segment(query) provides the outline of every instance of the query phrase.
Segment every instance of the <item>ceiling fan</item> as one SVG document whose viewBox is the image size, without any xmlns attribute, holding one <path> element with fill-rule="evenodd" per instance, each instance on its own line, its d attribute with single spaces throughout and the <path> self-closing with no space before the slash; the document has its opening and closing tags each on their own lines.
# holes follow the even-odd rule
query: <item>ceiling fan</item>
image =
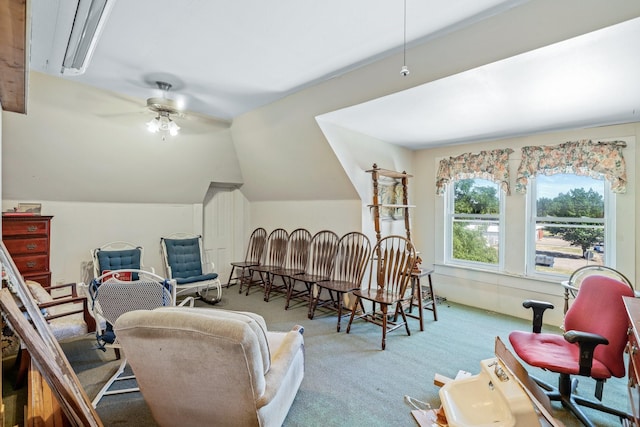
<svg viewBox="0 0 640 427">
<path fill-rule="evenodd" d="M 162 132 L 162 139 L 164 140 L 167 134 L 172 136 L 176 136 L 180 128 L 175 121 L 172 120 L 171 116 L 181 115 L 176 100 L 166 97 L 167 92 L 171 89 L 172 85 L 169 83 L 161 81 L 155 81 L 156 85 L 163 93 L 163 97 L 152 97 L 147 99 L 146 105 L 149 110 L 157 114 L 155 118 L 151 119 L 146 125 L 148 130 L 153 133 Z"/>
</svg>

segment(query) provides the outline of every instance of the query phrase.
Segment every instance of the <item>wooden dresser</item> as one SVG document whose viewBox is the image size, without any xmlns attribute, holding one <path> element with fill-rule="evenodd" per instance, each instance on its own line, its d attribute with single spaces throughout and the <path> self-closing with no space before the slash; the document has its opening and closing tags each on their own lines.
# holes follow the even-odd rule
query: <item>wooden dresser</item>
<svg viewBox="0 0 640 427">
<path fill-rule="evenodd" d="M 630 324 L 628 332 L 629 336 L 628 341 L 629 364 L 628 369 L 628 388 L 632 411 L 635 421 L 635 426 L 640 426 L 640 298 L 623 297 Z"/>
<path fill-rule="evenodd" d="M 8 251 L 12 257 L 19 271 L 26 280 L 33 280 L 45 287 L 51 286 L 50 255 L 50 224 L 52 216 L 2 216 L 2 239 Z"/>
</svg>

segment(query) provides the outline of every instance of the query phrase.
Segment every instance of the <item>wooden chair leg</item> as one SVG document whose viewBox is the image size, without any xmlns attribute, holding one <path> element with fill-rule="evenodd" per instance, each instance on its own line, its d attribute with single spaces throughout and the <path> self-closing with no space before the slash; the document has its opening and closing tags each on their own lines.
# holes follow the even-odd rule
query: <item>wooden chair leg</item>
<svg viewBox="0 0 640 427">
<path fill-rule="evenodd" d="M 382 316 L 382 350 L 385 350 L 386 346 L 386 342 L 387 322 L 387 310 L 388 306 L 385 304 L 381 304 Z"/>
<path fill-rule="evenodd" d="M 231 286 L 231 282 L 233 277 L 233 274 L 235 270 L 235 266 L 232 266 L 232 269 L 230 273 L 229 278 L 227 282 L 226 288 L 229 288 Z M 236 281 L 237 283 L 237 278 Z"/>
<path fill-rule="evenodd" d="M 350 331 L 351 325 L 354 319 L 357 308 L 359 304 L 363 305 L 362 304 L 360 297 L 356 297 L 356 300 L 353 306 L 349 321 L 347 326 L 346 333 L 348 334 Z"/>
<path fill-rule="evenodd" d="M 342 303 L 343 295 L 341 292 L 337 292 L 338 315 L 337 324 L 337 332 L 340 332 L 341 327 L 342 307 Z"/>
<path fill-rule="evenodd" d="M 313 287 L 310 289 L 309 294 L 310 301 L 309 302 L 309 308 L 308 317 L 309 319 L 313 319 L 315 314 L 315 310 L 317 306 L 322 291 L 322 287 L 317 286 L 317 296 L 313 297 Z"/>
</svg>

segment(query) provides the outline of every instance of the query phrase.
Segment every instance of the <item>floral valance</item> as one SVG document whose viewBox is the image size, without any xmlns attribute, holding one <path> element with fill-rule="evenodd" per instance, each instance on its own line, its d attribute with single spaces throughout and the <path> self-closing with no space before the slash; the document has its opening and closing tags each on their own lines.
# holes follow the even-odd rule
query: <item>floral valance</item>
<svg viewBox="0 0 640 427">
<path fill-rule="evenodd" d="M 593 142 L 588 139 L 574 142 L 568 142 L 554 146 L 530 146 L 522 147 L 522 160 L 517 173 L 516 186 L 516 192 L 526 193 L 528 179 L 539 174 L 549 175 L 565 173 L 587 176 L 598 179 L 607 179 L 611 184 L 612 191 L 616 193 L 625 193 L 627 180 L 625 163 L 622 150 L 626 145 L 625 141 L 602 142 Z"/>
<path fill-rule="evenodd" d="M 444 194 L 446 185 L 452 180 L 463 179 L 473 179 L 478 178 L 490 180 L 500 185 L 502 189 L 506 194 L 510 194 L 509 183 L 509 170 L 508 165 L 509 155 L 514 151 L 511 149 L 498 149 L 490 151 L 482 151 L 476 154 L 472 153 L 466 153 L 459 156 L 441 160 L 439 166 L 436 178 L 436 194 L 440 195 Z"/>
</svg>

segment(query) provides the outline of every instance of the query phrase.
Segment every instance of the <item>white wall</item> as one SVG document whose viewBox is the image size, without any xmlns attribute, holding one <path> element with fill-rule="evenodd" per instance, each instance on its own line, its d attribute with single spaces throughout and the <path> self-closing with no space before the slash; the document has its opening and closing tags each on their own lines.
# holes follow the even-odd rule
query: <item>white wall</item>
<svg viewBox="0 0 640 427">
<path fill-rule="evenodd" d="M 89 203 L 47 201 L 38 200 L 42 205 L 42 215 L 54 215 L 51 224 L 51 245 L 50 268 L 52 272 L 52 283 L 67 283 L 87 280 L 87 266 L 91 259 L 89 251 L 109 242 L 122 240 L 141 245 L 144 249 L 144 263 L 146 267 L 152 267 L 161 274 L 165 274 L 160 253 L 160 238 L 175 232 L 187 232 L 202 233 L 202 205 L 179 204 Z M 18 200 L 3 200 L 2 207 L 4 211 L 17 205 Z"/>
<path fill-rule="evenodd" d="M 361 204 L 359 200 L 318 200 L 314 201 L 289 201 L 255 202 L 250 204 L 251 229 L 258 227 L 264 227 L 269 234 L 274 228 L 285 228 L 289 233 L 297 228 L 305 228 L 313 234 L 319 231 L 326 229 L 336 232 L 340 236 L 351 231 L 361 231 L 362 227 L 360 216 Z"/>
<path fill-rule="evenodd" d="M 29 79 L 29 105 L 28 114 L 5 113 L 3 131 L 3 197 L 9 199 L 128 203 L 202 203 L 211 182 L 242 183 L 242 178 L 230 130 L 198 119 L 188 114 L 183 118 L 176 118 L 182 128 L 180 134 L 162 141 L 161 136 L 147 131 L 145 124 L 153 116 L 144 106 L 146 100 L 129 98 L 65 79 L 32 72 Z"/>
<path fill-rule="evenodd" d="M 373 191 L 371 174 L 365 171 L 371 170 L 374 164 L 379 168 L 411 173 L 413 153 L 412 151 L 335 125 L 319 117 L 318 122 L 330 145 L 360 198 L 361 208 L 362 227 L 361 231 L 369 237 L 373 246 L 376 242 L 376 238 L 372 212 L 368 206 L 373 202 Z M 397 221 L 381 221 L 380 228 L 382 236 L 394 234 L 406 235 L 404 220 Z M 409 179 L 409 198 L 411 201 L 415 188 L 414 181 Z M 415 220 L 410 220 L 412 224 Z"/>
<path fill-rule="evenodd" d="M 600 140 L 623 139 L 629 142 L 628 147 L 623 150 L 627 167 L 628 180 L 627 193 L 616 195 L 616 239 L 617 268 L 637 285 L 640 271 L 637 267 L 639 256 L 636 246 L 640 240 L 638 222 L 636 213 L 638 152 L 635 141 L 640 137 L 640 123 L 626 124 L 552 133 L 425 150 L 417 151 L 413 165 L 414 179 L 419 191 L 415 192 L 416 215 L 414 241 L 423 250 L 425 264 L 435 264 L 436 272 L 434 279 L 437 293 L 454 301 L 520 317 L 529 318 L 530 313 L 521 307 L 521 300 L 528 298 L 541 299 L 553 302 L 559 309 L 544 319 L 550 323 L 561 324 L 562 288 L 558 283 L 524 277 L 525 248 L 524 244 L 526 196 L 515 192 L 515 178 L 521 155 L 520 147 L 528 145 L 556 145 L 564 142 L 585 139 Z M 515 151 L 510 157 L 511 182 L 512 194 L 506 198 L 506 226 L 505 273 L 496 273 L 444 265 L 444 226 L 444 198 L 435 195 L 435 177 L 439 160 L 444 157 L 455 156 L 463 153 L 511 147 Z"/>
</svg>

